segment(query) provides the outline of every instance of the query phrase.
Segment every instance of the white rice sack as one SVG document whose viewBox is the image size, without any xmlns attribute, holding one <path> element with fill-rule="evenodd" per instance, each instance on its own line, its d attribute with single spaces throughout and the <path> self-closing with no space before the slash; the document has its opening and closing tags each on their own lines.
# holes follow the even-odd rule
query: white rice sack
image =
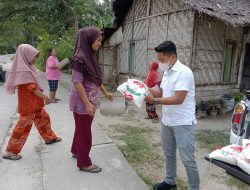
<svg viewBox="0 0 250 190">
<path fill-rule="evenodd" d="M 242 154 L 243 147 L 238 145 L 230 145 L 226 146 L 221 149 L 216 150 L 209 154 L 209 157 L 214 159 L 222 161 L 233 165 L 237 165 L 237 161 L 236 158 L 238 157 L 242 157 L 243 153 Z"/>
<path fill-rule="evenodd" d="M 138 80 L 134 79 L 129 79 L 127 80 L 129 81 L 125 82 L 119 86 L 118 85 L 117 91 L 119 91 L 124 95 L 126 99 L 134 103 L 136 106 L 141 107 L 145 98 L 147 97 L 148 93 L 147 94 L 148 88 L 148 87 L 142 82 Z"/>
<path fill-rule="evenodd" d="M 244 148 L 243 152 L 242 150 L 244 156 L 246 159 L 250 159 L 250 140 L 246 139 L 243 139 L 242 142 Z"/>
<path fill-rule="evenodd" d="M 250 175 L 250 159 L 248 159 L 241 157 L 237 157 L 236 161 L 237 159 L 237 166 L 239 167 L 244 171 Z"/>
</svg>

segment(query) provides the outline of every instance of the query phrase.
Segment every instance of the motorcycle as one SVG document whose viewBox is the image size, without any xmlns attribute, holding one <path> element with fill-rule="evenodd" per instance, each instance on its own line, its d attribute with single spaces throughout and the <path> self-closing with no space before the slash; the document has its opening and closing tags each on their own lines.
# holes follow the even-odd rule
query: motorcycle
<svg viewBox="0 0 250 190">
<path fill-rule="evenodd" d="M 250 135 L 250 91 L 246 91 L 246 94 L 244 98 L 235 106 L 232 117 L 231 124 L 230 143 L 233 144 L 242 145 L 242 140 L 245 139 L 249 139 Z"/>
</svg>

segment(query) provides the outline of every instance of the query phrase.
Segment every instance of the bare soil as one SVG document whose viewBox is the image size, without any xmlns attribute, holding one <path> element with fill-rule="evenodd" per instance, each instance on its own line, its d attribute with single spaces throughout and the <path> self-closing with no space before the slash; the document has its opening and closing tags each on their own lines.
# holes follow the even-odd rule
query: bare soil
<svg viewBox="0 0 250 190">
<path fill-rule="evenodd" d="M 134 163 L 135 162 L 130 163 L 140 175 L 141 173 L 152 183 L 158 182 L 163 180 L 165 175 L 165 158 L 162 151 L 160 134 L 161 122 L 154 123 L 150 120 L 145 119 L 146 114 L 143 108 L 139 109 L 133 105 L 129 105 L 128 113 L 120 115 L 104 116 L 99 113 L 97 118 L 102 121 L 101 127 L 105 130 L 108 135 L 118 147 L 122 146 L 126 143 L 120 139 L 123 132 L 118 128 L 127 127 L 132 127 L 144 129 L 148 131 L 141 134 L 149 146 L 151 146 L 153 153 L 157 156 L 145 161 L 143 158 L 140 162 Z M 198 142 L 196 142 L 196 159 L 199 170 L 201 183 L 201 190 L 222 190 L 235 189 L 233 190 L 242 189 L 248 189 L 249 186 L 228 175 L 224 170 L 204 160 L 204 156 L 207 156 L 210 152 L 209 150 L 200 148 Z M 229 133 L 230 131 L 230 125 L 231 113 L 221 116 L 211 117 L 204 119 L 197 118 L 198 122 L 197 126 L 197 130 L 209 129 L 210 130 L 223 130 Z M 185 184 L 187 180 L 186 172 L 178 153 L 177 154 L 177 172 L 178 178 L 183 184 L 184 182 L 183 188 L 178 188 L 178 190 L 186 188 Z M 161 107 L 157 108 L 158 113 L 161 117 Z M 126 151 L 123 151 L 125 157 L 128 156 Z"/>
</svg>

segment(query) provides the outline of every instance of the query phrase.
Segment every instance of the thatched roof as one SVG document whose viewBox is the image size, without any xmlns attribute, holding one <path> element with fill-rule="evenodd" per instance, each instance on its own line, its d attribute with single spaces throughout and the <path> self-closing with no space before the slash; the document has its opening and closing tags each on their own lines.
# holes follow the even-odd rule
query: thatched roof
<svg viewBox="0 0 250 190">
<path fill-rule="evenodd" d="M 229 23 L 235 26 L 250 26 L 250 0 L 180 0 L 190 6 L 195 10 L 196 10 L 201 13 L 204 13 L 211 16 L 217 17 L 217 18 L 222 20 L 227 23 Z M 115 22 L 117 26 L 120 26 L 129 9 L 132 7 L 133 0 L 114 0 L 113 3 L 113 8 L 115 16 L 116 17 Z"/>
<path fill-rule="evenodd" d="M 194 9 L 202 13 L 204 13 L 211 16 L 217 17 L 217 18 L 222 20 L 235 26 L 250 26 L 250 0 L 184 0 L 182 1 L 189 5 Z"/>
</svg>

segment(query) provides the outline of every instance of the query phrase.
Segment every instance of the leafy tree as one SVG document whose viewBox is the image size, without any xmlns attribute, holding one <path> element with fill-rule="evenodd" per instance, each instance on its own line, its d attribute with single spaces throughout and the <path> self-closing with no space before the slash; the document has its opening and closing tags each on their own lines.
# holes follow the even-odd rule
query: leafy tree
<svg viewBox="0 0 250 190">
<path fill-rule="evenodd" d="M 22 43 L 29 43 L 35 46 L 40 36 L 50 36 L 50 40 L 59 40 L 62 36 L 73 28 L 76 31 L 78 27 L 95 26 L 100 28 L 105 27 L 112 27 L 113 17 L 111 6 L 112 2 L 111 0 L 104 0 L 104 4 L 100 4 L 97 0 L 44 0 L 40 1 L 34 0 L 1 0 L 0 5 L 0 44 L 8 44 L 8 46 L 15 48 L 16 45 Z"/>
</svg>

